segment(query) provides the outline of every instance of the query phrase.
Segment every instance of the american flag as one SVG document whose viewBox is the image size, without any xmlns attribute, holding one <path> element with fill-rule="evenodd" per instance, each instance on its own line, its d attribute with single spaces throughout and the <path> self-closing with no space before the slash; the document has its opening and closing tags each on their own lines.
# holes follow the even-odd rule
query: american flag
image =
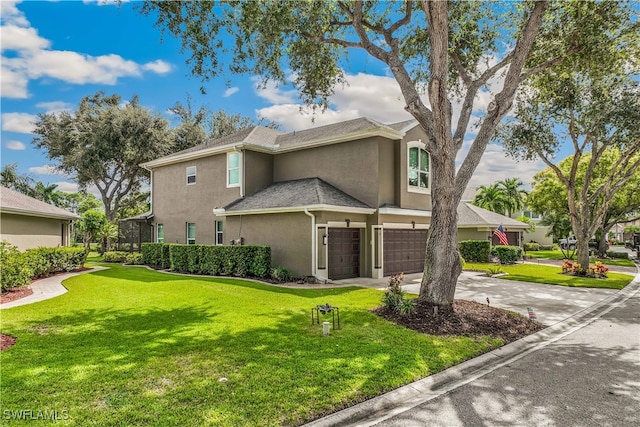
<svg viewBox="0 0 640 427">
<path fill-rule="evenodd" d="M 497 229 L 492 233 L 497 236 L 499 241 L 502 245 L 509 245 L 508 239 L 506 234 L 503 229 L 502 224 L 500 224 Z"/>
</svg>

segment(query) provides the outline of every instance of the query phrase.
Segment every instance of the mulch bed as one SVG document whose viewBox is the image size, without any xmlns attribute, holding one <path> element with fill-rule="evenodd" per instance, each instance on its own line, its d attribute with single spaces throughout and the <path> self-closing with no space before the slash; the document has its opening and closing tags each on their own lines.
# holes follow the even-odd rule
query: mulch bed
<svg viewBox="0 0 640 427">
<path fill-rule="evenodd" d="M 1 334 L 0 335 L 0 351 L 2 351 L 9 348 L 14 345 L 17 339 L 14 337 L 9 335 Z"/>
<path fill-rule="evenodd" d="M 373 312 L 390 321 L 416 331 L 432 335 L 487 336 L 504 339 L 506 344 L 543 329 L 544 325 L 513 312 L 466 300 L 455 300 L 453 304 L 453 310 L 445 311 L 438 307 L 438 314 L 434 316 L 434 305 L 426 301 L 418 299 L 413 301 L 415 310 L 413 314 L 405 315 L 400 314 L 386 307 L 378 307 Z"/>
<path fill-rule="evenodd" d="M 33 290 L 27 286 L 23 286 L 21 287 L 17 287 L 8 289 L 2 292 L 0 296 L 0 304 L 10 302 L 33 294 Z"/>
</svg>

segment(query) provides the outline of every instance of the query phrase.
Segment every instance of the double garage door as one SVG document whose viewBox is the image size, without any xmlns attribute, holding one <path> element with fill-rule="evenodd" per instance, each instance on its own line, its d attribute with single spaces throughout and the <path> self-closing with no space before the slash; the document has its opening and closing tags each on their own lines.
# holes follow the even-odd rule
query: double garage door
<svg viewBox="0 0 640 427">
<path fill-rule="evenodd" d="M 385 276 L 401 273 L 415 273 L 423 271 L 425 259 L 425 253 L 427 237 L 427 230 L 403 229 L 385 229 L 383 232 L 383 267 Z"/>
</svg>

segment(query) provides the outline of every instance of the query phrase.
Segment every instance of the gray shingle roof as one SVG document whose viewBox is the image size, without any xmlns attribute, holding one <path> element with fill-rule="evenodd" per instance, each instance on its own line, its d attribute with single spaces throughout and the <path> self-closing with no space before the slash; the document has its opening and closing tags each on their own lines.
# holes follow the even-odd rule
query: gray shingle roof
<svg viewBox="0 0 640 427">
<path fill-rule="evenodd" d="M 238 200 L 226 206 L 224 210 L 228 212 L 293 207 L 299 207 L 323 205 L 352 208 L 371 208 L 371 207 L 318 178 L 302 179 L 275 183 L 243 199 Z"/>
<path fill-rule="evenodd" d="M 401 131 L 402 130 L 411 125 L 418 125 L 418 124 L 417 120 L 413 119 L 412 119 L 400 122 L 386 125 L 395 130 Z"/>
<path fill-rule="evenodd" d="M 501 224 L 505 227 L 525 229 L 529 227 L 527 224 L 497 213 L 481 208 L 467 202 L 461 202 L 458 206 L 457 210 L 458 216 L 458 227 L 496 227 Z"/>
<path fill-rule="evenodd" d="M 71 220 L 80 218 L 80 216 L 68 211 L 49 204 L 23 194 L 2 186 L 0 186 L 0 211 L 7 213 L 24 214 L 22 215 L 67 219 Z"/>
</svg>

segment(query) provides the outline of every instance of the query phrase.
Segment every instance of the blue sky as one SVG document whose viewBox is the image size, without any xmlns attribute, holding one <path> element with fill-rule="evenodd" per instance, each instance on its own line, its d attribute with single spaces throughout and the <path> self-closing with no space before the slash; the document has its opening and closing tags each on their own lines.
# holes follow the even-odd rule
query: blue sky
<svg viewBox="0 0 640 427">
<path fill-rule="evenodd" d="M 349 85 L 336 91 L 329 110 L 311 121 L 311 114 L 299 111 L 302 106 L 292 87 L 256 88 L 257 76 L 230 76 L 205 83 L 206 95 L 200 93 L 202 82 L 191 74 L 185 63 L 188 55 L 180 53 L 180 42 L 166 34 L 162 43 L 160 30 L 154 27 L 152 19 L 138 14 L 130 2 L 119 6 L 97 2 L 65 1 L 56 2 L 30 1 L 21 2 L 2 0 L 0 4 L 2 20 L 1 98 L 2 130 L 1 165 L 17 162 L 19 172 L 49 184 L 56 183 L 62 191 L 74 191 L 78 188 L 70 179 L 55 173 L 45 152 L 32 146 L 31 123 L 37 114 L 76 108 L 80 99 L 101 90 L 119 95 L 126 100 L 137 94 L 142 105 L 173 120 L 167 109 L 179 101 L 184 102 L 189 94 L 194 106 L 206 105 L 213 111 L 224 110 L 232 114 L 238 113 L 255 118 L 263 117 L 281 124 L 281 129 L 286 131 L 297 130 L 362 116 L 367 116 L 386 124 L 411 118 L 404 110 L 397 84 L 384 67 L 373 59 L 353 58 L 344 66 Z M 488 184 L 509 177 L 519 177 L 527 184 L 535 172 L 543 168 L 542 162 L 516 163 L 505 156 L 500 146 L 490 144 L 470 185 Z M 479 107 L 490 98 L 480 96 Z"/>
</svg>

